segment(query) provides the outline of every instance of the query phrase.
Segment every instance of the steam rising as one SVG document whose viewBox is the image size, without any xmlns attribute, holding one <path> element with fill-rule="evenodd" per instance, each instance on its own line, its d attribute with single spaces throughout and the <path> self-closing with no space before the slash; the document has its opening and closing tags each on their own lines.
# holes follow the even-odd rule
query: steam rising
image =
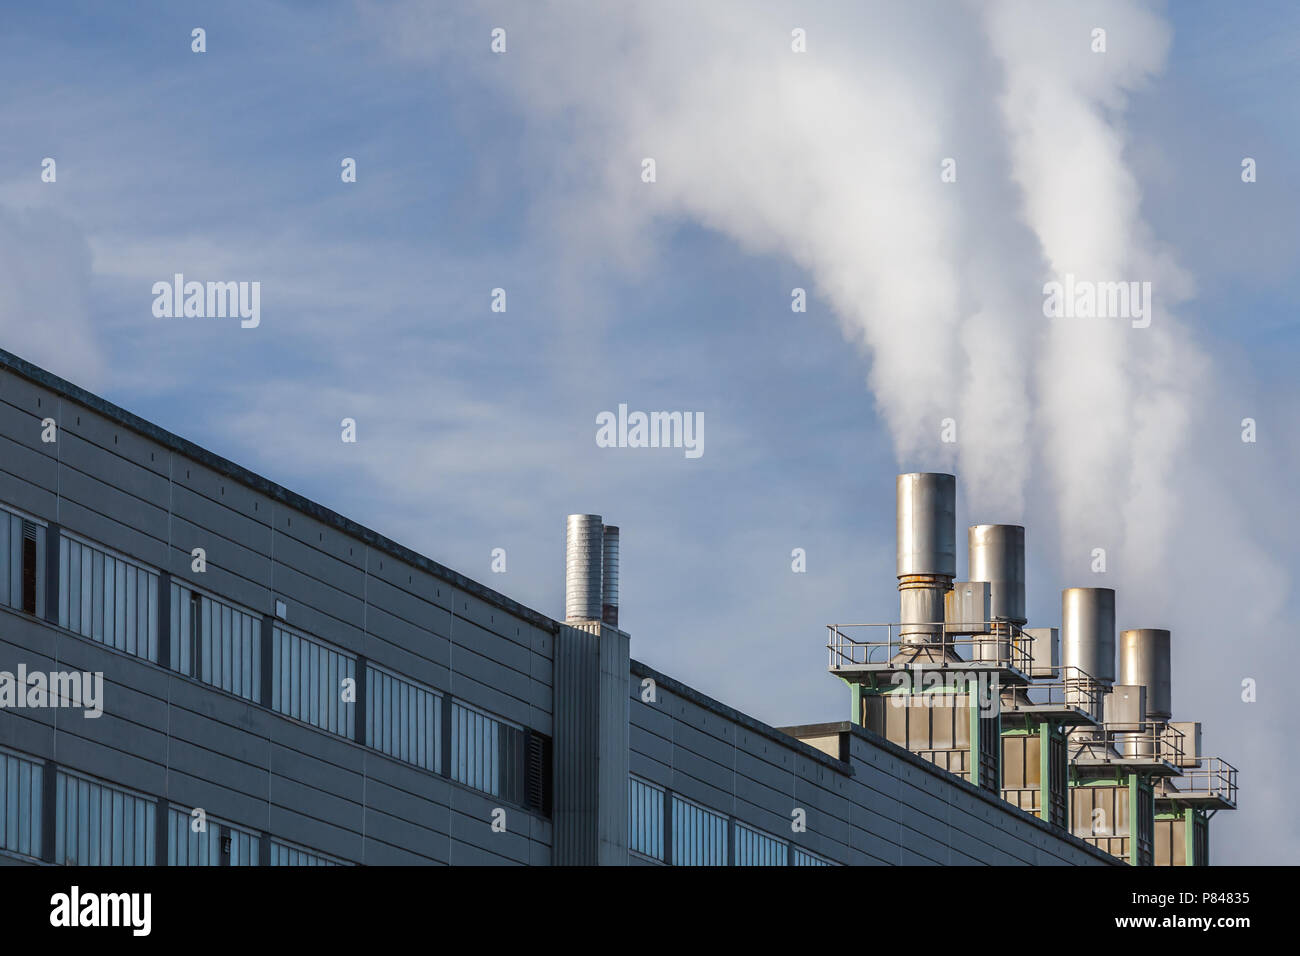
<svg viewBox="0 0 1300 956">
<path fill-rule="evenodd" d="M 1222 666 L 1226 641 L 1249 630 L 1251 641 L 1232 643 L 1243 674 L 1259 674 L 1282 646 L 1275 626 L 1290 582 L 1248 523 L 1252 494 L 1263 500 L 1279 490 L 1231 465 L 1240 404 L 1178 315 L 1178 306 L 1194 293 L 1192 281 L 1142 218 L 1140 187 L 1126 160 L 1128 100 L 1162 70 L 1172 37 L 1168 26 L 1145 4 L 1016 2 L 817 6 L 659 0 L 644 4 L 528 4 L 449 25 L 411 9 L 399 33 L 413 55 L 439 54 L 501 88 L 543 136 L 564 138 L 547 223 L 573 251 L 636 266 L 655 222 L 696 222 L 729 237 L 748 251 L 792 259 L 806 271 L 816 311 L 826 305 L 864 357 L 869 386 L 893 437 L 900 470 L 956 470 L 971 521 L 1027 523 L 1035 541 L 1055 541 L 1060 559 L 1059 583 L 1093 585 L 1092 549 L 1104 547 L 1125 625 L 1175 628 L 1175 703 L 1200 700 L 1192 719 L 1223 720 L 1220 741 L 1234 740 L 1246 722 L 1270 727 L 1263 708 L 1241 710 L 1234 676 L 1210 700 L 1206 668 Z M 1099 282 L 1150 281 L 1154 300 L 1150 327 L 1137 330 L 1124 318 L 1048 319 L 1043 315 L 1043 284 L 1068 274 Z M 464 36 L 486 36 L 501 19 L 509 30 L 508 55 L 464 50 Z M 656 160 L 657 182 L 647 186 L 639 177 L 643 157 Z M 940 182 L 941 162 L 956 159 L 957 183 Z M 957 443 L 940 442 L 941 421 L 956 420 Z M 807 31 L 807 53 L 790 51 L 794 27 Z M 1105 29 L 1105 52 L 1094 52 L 1097 28 Z"/>
</svg>

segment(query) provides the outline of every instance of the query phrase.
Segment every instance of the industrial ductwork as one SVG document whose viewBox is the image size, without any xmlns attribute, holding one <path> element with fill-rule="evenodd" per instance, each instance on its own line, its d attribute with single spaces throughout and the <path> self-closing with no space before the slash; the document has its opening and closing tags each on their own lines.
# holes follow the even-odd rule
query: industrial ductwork
<svg viewBox="0 0 1300 956">
<path fill-rule="evenodd" d="M 944 595 L 951 588 L 955 574 L 955 477 L 949 474 L 933 473 L 910 473 L 897 476 L 897 571 L 900 596 L 900 641 L 905 644 L 921 644 L 941 641 L 944 616 Z"/>
</svg>

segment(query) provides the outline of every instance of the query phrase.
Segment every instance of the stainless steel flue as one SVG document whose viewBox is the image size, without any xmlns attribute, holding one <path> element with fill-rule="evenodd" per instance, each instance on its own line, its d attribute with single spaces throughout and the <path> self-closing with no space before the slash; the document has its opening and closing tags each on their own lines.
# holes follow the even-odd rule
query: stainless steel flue
<svg viewBox="0 0 1300 956">
<path fill-rule="evenodd" d="M 604 623 L 614 627 L 618 627 L 619 595 L 619 549 L 620 535 L 618 526 L 605 525 L 603 529 L 602 594 L 602 619 Z"/>
<path fill-rule="evenodd" d="M 602 617 L 602 566 L 604 558 L 602 518 L 598 515 L 575 514 L 568 516 L 566 526 L 566 601 L 565 612 L 567 621 L 600 621 Z"/>
<path fill-rule="evenodd" d="M 1062 591 L 1062 662 L 1065 666 L 1078 668 L 1103 685 L 1112 685 L 1115 680 L 1115 591 L 1108 588 L 1069 588 Z"/>
<path fill-rule="evenodd" d="M 989 609 L 992 635 L 974 646 L 974 659 L 1010 661 L 1013 626 L 1023 626 L 1027 621 L 1026 604 L 1024 527 L 1016 525 L 983 524 L 970 526 L 968 530 L 969 580 L 989 583 L 990 589 Z"/>
<path fill-rule="evenodd" d="M 1141 628 L 1124 630 L 1120 633 L 1118 676 L 1119 683 L 1146 687 L 1147 714 L 1151 719 L 1166 721 L 1172 716 L 1171 695 L 1171 635 L 1168 629 Z"/>
<path fill-rule="evenodd" d="M 955 477 L 949 474 L 935 473 L 910 473 L 897 476 L 897 568 L 900 596 L 900 638 L 903 643 L 912 644 L 935 642 L 941 640 L 944 615 L 944 595 L 951 587 L 956 572 L 955 551 Z"/>
<path fill-rule="evenodd" d="M 1022 625 L 1026 623 L 1025 532 L 1023 527 L 1016 525 L 983 524 L 970 526 L 968 530 L 969 580 L 990 583 L 990 610 L 994 620 Z"/>
</svg>

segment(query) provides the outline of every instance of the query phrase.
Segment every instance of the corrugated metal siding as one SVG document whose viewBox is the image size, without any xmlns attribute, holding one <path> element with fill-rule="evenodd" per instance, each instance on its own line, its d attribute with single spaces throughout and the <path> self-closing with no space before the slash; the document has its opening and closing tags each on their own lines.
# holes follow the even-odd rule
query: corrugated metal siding
<svg viewBox="0 0 1300 956">
<path fill-rule="evenodd" d="M 799 853 L 815 854 L 833 863 L 854 865 L 919 863 L 980 864 L 1103 863 L 1095 854 L 1049 832 L 1000 801 L 975 792 L 909 754 L 899 753 L 859 730 L 850 737 L 849 766 L 690 690 L 634 661 L 628 696 L 630 707 L 630 772 L 718 814 L 733 816 L 738 824 L 774 835 L 790 834 L 797 863 L 806 863 Z M 640 700 L 640 679 L 657 678 L 655 703 Z M 802 811 L 807 832 L 792 830 L 797 811 Z"/>
<path fill-rule="evenodd" d="M 555 792 L 554 827 L 554 862 L 558 865 L 596 865 L 599 851 L 597 829 L 594 825 L 599 802 L 599 728 L 598 724 L 600 667 L 598 636 L 565 625 L 558 634 L 555 661 L 555 727 L 554 762 Z"/>
<path fill-rule="evenodd" d="M 251 475 L 247 484 L 217 469 L 218 459 L 196 449 L 194 458 L 137 430 L 12 372 L 10 357 L 0 358 L 0 501 L 71 532 L 257 614 L 270 613 L 277 597 L 287 604 L 287 626 L 503 718 L 551 735 L 553 624 L 482 587 L 413 554 L 405 561 L 393 543 Z M 52 758 L 57 732 L 59 764 L 187 806 L 200 806 L 252 832 L 265 832 L 339 858 L 365 863 L 550 862 L 552 822 L 520 809 L 511 810 L 508 835 L 491 833 L 491 813 L 501 799 L 475 798 L 443 777 L 286 718 L 197 681 L 77 638 L 24 614 L 0 608 L 0 668 L 32 667 L 104 671 L 105 714 L 97 720 L 68 719 L 51 711 L 12 711 L 0 716 L 0 742 L 42 759 Z M 49 415 L 60 422 L 57 443 L 41 443 L 39 421 Z M 207 571 L 193 572 L 191 549 L 206 549 Z M 301 499 L 307 512 L 287 504 Z"/>
</svg>

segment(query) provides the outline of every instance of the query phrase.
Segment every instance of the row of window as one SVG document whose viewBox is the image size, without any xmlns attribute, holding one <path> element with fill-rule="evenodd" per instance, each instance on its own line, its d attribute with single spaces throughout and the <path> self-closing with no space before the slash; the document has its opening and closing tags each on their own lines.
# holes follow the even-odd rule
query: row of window
<svg viewBox="0 0 1300 956">
<path fill-rule="evenodd" d="M 55 863 L 84 866 L 151 866 L 159 859 L 156 799 L 58 768 L 55 779 L 55 813 L 54 844 L 49 857 Z M 260 865 L 263 840 L 269 841 L 269 865 L 348 865 L 345 861 L 207 817 L 199 826 L 193 813 L 178 807 L 167 808 L 166 855 L 168 866 Z M 0 850 L 44 860 L 42 803 L 45 767 L 40 763 L 0 749 Z"/>
<path fill-rule="evenodd" d="M 727 866 L 729 861 L 729 840 L 733 841 L 731 864 L 738 866 L 834 866 L 831 861 L 792 845 L 790 841 L 781 839 L 712 811 L 635 776 L 629 776 L 629 849 L 643 856 L 681 866 Z M 665 858 L 665 830 L 671 825 L 671 857 Z M 670 818 L 664 810 L 668 806 Z"/>
<path fill-rule="evenodd" d="M 363 743 L 379 751 L 484 792 L 549 813 L 549 743 L 539 735 L 444 697 L 437 692 L 369 663 L 359 676 L 357 658 L 276 622 L 270 629 L 270 649 L 264 648 L 263 617 L 174 580 L 167 588 L 168 612 L 165 661 L 173 670 L 321 729 Z M 152 569 L 59 530 L 57 624 L 84 637 L 159 664 L 159 605 L 162 576 Z M 33 614 L 44 612 L 45 527 L 0 509 L 0 600 Z M 358 676 L 364 679 L 365 723 L 357 735 Z M 450 722 L 449 741 L 444 741 L 444 722 Z"/>
<path fill-rule="evenodd" d="M 170 588 L 170 663 L 173 669 L 251 701 L 258 702 L 261 694 L 261 618 L 172 581 Z"/>
<path fill-rule="evenodd" d="M 158 659 L 158 574 L 143 567 L 95 548 L 62 534 L 59 543 L 59 625 L 83 636 L 156 663 Z M 37 569 L 44 564 L 38 560 Z"/>
<path fill-rule="evenodd" d="M 38 569 L 44 566 L 44 535 L 36 524 L 8 512 L 0 511 L 0 563 L 6 565 L 0 571 L 0 603 L 30 613 L 36 613 L 43 596 L 43 575 L 38 575 Z"/>
</svg>

